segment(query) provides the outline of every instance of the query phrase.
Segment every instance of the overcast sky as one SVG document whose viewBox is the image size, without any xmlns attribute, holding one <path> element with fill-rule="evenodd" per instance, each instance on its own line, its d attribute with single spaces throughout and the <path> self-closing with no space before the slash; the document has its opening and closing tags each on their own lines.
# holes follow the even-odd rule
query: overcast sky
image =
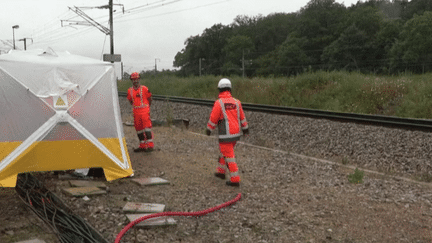
<svg viewBox="0 0 432 243">
<path fill-rule="evenodd" d="M 114 21 L 114 48 L 116 54 L 121 54 L 125 72 L 129 73 L 134 71 L 149 70 L 154 70 L 156 62 L 158 70 L 165 69 L 173 69 L 174 56 L 185 47 L 184 42 L 188 37 L 202 34 L 205 29 L 217 24 L 230 25 L 237 15 L 256 16 L 261 15 L 266 16 L 272 13 L 290 13 L 295 12 L 306 6 L 309 0 L 114 0 L 114 4 L 122 4 L 124 8 L 124 14 L 120 5 L 115 6 Z M 69 8 L 77 7 L 102 26 L 109 28 L 108 19 L 108 9 L 82 8 L 107 5 L 109 0 L 2 0 L 0 7 L 0 49 L 6 45 L 12 45 L 13 31 L 15 35 L 15 44 L 17 49 L 24 49 L 24 38 L 28 38 L 26 42 L 27 49 L 44 49 L 50 47 L 57 51 L 68 51 L 74 54 L 81 55 L 101 60 L 103 53 L 110 53 L 110 37 L 94 26 L 76 25 L 76 21 L 86 21 Z M 358 0 L 335 0 L 349 7 Z M 11 29 L 15 25 L 19 25 L 19 29 Z M 69 20 L 63 22 L 63 28 L 61 20 Z M 118 71 L 120 65 L 116 63 Z"/>
</svg>

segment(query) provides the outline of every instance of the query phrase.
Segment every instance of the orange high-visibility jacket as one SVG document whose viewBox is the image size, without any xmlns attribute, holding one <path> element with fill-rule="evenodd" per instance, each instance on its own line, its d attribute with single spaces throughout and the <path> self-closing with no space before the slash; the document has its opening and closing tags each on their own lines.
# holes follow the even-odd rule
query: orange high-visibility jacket
<svg viewBox="0 0 432 243">
<path fill-rule="evenodd" d="M 232 97 L 230 91 L 224 91 L 219 94 L 219 99 L 215 101 L 209 120 L 207 124 L 207 128 L 212 132 L 218 125 L 219 135 L 219 142 L 224 142 L 239 141 L 241 134 L 241 130 L 248 129 L 248 124 L 243 110 L 240 101 Z"/>
<path fill-rule="evenodd" d="M 148 100 L 152 95 L 146 86 L 142 85 L 140 85 L 138 89 L 134 89 L 134 87 L 130 87 L 128 90 L 127 100 L 132 101 L 133 108 L 135 109 L 144 108 L 148 108 L 149 106 L 149 102 Z"/>
</svg>

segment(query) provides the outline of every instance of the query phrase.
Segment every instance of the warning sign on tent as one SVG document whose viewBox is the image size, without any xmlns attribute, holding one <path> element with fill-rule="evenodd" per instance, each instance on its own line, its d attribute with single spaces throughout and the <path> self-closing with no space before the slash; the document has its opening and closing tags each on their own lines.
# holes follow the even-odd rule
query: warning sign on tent
<svg viewBox="0 0 432 243">
<path fill-rule="evenodd" d="M 59 109 L 67 109 L 68 107 L 67 100 L 67 96 L 65 95 L 61 95 L 63 96 L 54 96 L 53 99 L 54 104 L 54 108 Z"/>
<path fill-rule="evenodd" d="M 57 106 L 65 106 L 65 103 L 61 97 L 59 97 L 56 103 Z"/>
</svg>

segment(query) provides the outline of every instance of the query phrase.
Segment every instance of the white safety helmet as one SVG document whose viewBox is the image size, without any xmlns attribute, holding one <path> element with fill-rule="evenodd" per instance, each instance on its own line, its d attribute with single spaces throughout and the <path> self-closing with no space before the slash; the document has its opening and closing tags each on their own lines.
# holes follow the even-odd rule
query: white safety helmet
<svg viewBox="0 0 432 243">
<path fill-rule="evenodd" d="M 226 78 L 222 78 L 219 82 L 218 85 L 218 89 L 226 88 L 230 88 L 231 90 L 231 82 L 230 80 Z"/>
</svg>

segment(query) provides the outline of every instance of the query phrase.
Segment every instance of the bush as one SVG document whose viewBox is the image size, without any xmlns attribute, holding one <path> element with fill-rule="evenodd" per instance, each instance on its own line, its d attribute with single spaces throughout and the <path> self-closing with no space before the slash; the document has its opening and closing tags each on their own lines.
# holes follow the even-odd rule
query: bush
<svg viewBox="0 0 432 243">
<path fill-rule="evenodd" d="M 356 168 L 353 174 L 349 174 L 348 176 L 348 180 L 350 183 L 357 184 L 363 183 L 363 181 L 364 171 L 362 171 L 357 168 Z"/>
</svg>

